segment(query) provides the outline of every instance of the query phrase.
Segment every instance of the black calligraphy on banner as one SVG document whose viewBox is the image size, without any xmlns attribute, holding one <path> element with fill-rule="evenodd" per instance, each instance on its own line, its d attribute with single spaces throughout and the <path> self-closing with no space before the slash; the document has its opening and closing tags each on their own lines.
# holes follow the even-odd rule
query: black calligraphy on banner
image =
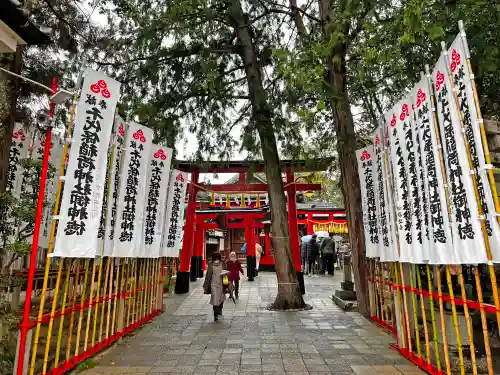
<svg viewBox="0 0 500 375">
<path fill-rule="evenodd" d="M 453 48 L 450 67 L 453 74 L 454 85 L 456 89 L 459 104 L 459 108 L 462 116 L 462 120 L 465 127 L 465 132 L 471 157 L 472 167 L 475 171 L 475 176 L 480 203 L 485 217 L 485 222 L 487 234 L 491 237 L 492 233 L 491 223 L 489 219 L 489 209 L 486 203 L 485 186 L 480 171 L 480 164 L 476 141 L 474 135 L 473 125 L 466 90 L 466 82 L 464 82 L 465 74 L 464 70 L 465 68 L 463 64 L 461 64 L 461 55 Z"/>
<path fill-rule="evenodd" d="M 386 209 L 385 194 L 385 190 L 383 175 L 383 160 L 380 136 L 376 134 L 375 143 L 375 147 L 377 175 L 379 208 L 379 213 L 381 229 L 382 239 L 383 245 L 388 248 L 390 244 L 389 235 L 388 222 Z"/>
<path fill-rule="evenodd" d="M 109 235 L 109 240 L 114 240 L 116 218 L 118 198 L 119 187 L 119 183 L 121 164 L 121 158 L 125 132 L 124 129 L 124 125 L 121 123 L 117 133 L 121 136 L 117 137 L 116 152 L 116 156 L 114 161 L 115 165 L 112 167 L 114 168 L 113 181 L 112 201 L 110 222 Z"/>
<path fill-rule="evenodd" d="M 109 171 L 112 161 L 111 157 L 112 157 L 111 149 L 110 151 L 109 149 L 107 157 L 106 169 L 105 186 L 104 194 L 102 202 L 102 208 L 97 237 L 99 239 L 103 239 L 105 235 L 106 221 L 107 210 L 108 200 L 108 189 L 110 177 L 111 177 Z"/>
<path fill-rule="evenodd" d="M 410 211 L 410 215 L 415 217 L 417 234 L 417 241 L 421 244 L 423 243 L 422 232 L 422 214 L 420 204 L 420 198 L 418 190 L 418 177 L 414 146 L 413 131 L 410 120 L 408 104 L 404 104 L 400 118 L 403 122 L 403 128 L 405 141 L 405 145 L 407 153 L 409 182 L 411 190 L 412 205 Z"/>
<path fill-rule="evenodd" d="M 176 242 L 179 224 L 179 222 L 181 219 L 180 215 L 181 213 L 180 211 L 181 199 L 185 199 L 182 195 L 184 181 L 184 177 L 179 173 L 174 182 L 173 187 L 172 205 L 171 212 L 169 227 L 169 231 L 167 235 L 167 248 L 173 248 Z"/>
<path fill-rule="evenodd" d="M 396 119 L 394 115 L 391 124 L 394 141 L 393 147 L 395 147 L 396 162 L 399 172 L 398 176 L 394 176 L 394 182 L 398 185 L 403 205 L 402 209 L 403 211 L 401 215 L 398 215 L 398 223 L 400 228 L 402 228 L 405 233 L 404 237 L 407 244 L 412 244 L 412 229 L 411 210 L 409 196 L 409 189 L 406 168 L 403 156 L 403 150 L 398 135 L 396 125 Z"/>
<path fill-rule="evenodd" d="M 129 144 L 130 154 L 130 159 L 129 163 L 125 191 L 125 196 L 124 200 L 125 206 L 122 212 L 121 232 L 119 238 L 120 242 L 131 242 L 134 236 L 137 200 L 140 170 L 142 155 L 144 148 L 143 144 L 146 140 L 142 130 L 139 130 L 133 134 Z"/>
<path fill-rule="evenodd" d="M 369 239 L 372 244 L 379 244 L 379 233 L 378 233 L 376 205 L 375 188 L 373 176 L 373 163 L 371 154 L 366 150 L 361 155 L 362 166 L 364 171 L 364 178 L 366 193 L 366 201 L 367 207 L 366 207 L 368 219 L 368 232 L 370 237 Z"/>
<path fill-rule="evenodd" d="M 26 136 L 23 130 L 19 129 L 13 133 L 12 140 L 11 148 L 9 154 L 8 166 L 7 181 L 7 185 L 6 190 L 9 191 L 14 190 L 14 184 L 18 170 L 19 163 L 20 159 L 21 151 L 24 147 L 24 143 Z"/>
<path fill-rule="evenodd" d="M 460 164 L 455 135 L 454 128 L 451 116 L 449 98 L 449 89 L 444 81 L 444 74 L 438 71 L 435 82 L 438 102 L 441 104 L 441 113 L 443 120 L 444 138 L 444 142 L 446 150 L 446 164 L 448 168 L 451 202 L 455 210 L 455 217 L 460 239 L 474 239 L 475 235 L 471 220 L 471 213 L 467 199 L 467 195 L 463 179 L 463 172 Z"/>
<path fill-rule="evenodd" d="M 427 170 L 428 188 L 429 195 L 428 202 L 430 212 L 433 238 L 434 243 L 446 243 L 446 237 L 444 225 L 443 210 L 441 203 L 439 185 L 436 162 L 433 149 L 431 136 L 430 113 L 429 102 L 425 101 L 426 97 L 425 93 L 422 91 L 423 97 L 421 104 L 417 100 L 417 114 L 421 129 L 425 161 Z"/>
<path fill-rule="evenodd" d="M 424 174 L 424 170 L 422 162 L 422 151 L 421 147 L 420 134 L 417 127 L 415 130 L 415 151 L 418 170 L 419 187 L 419 191 L 423 221 L 423 225 L 425 229 L 425 238 L 430 241 L 429 220 L 429 212 L 428 199 L 425 186 Z M 416 125 L 417 115 L 413 105 L 413 112 L 415 123 Z"/>
<path fill-rule="evenodd" d="M 164 162 L 167 158 L 163 149 L 160 148 L 153 156 L 151 163 L 151 175 L 149 185 L 148 201 L 146 209 L 145 243 L 145 244 L 150 245 L 154 242 L 157 218 L 158 218 L 159 206 L 160 188 L 164 167 Z"/>
</svg>

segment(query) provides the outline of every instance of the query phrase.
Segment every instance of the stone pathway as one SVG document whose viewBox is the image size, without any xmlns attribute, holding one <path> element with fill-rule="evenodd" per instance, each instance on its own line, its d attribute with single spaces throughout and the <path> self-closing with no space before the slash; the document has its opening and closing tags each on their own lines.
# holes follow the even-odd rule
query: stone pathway
<svg viewBox="0 0 500 375">
<path fill-rule="evenodd" d="M 274 299 L 277 288 L 275 274 L 262 272 L 253 282 L 242 281 L 240 297 L 236 304 L 226 300 L 223 317 L 217 322 L 213 322 L 212 306 L 208 304 L 209 297 L 202 294 L 201 281 L 191 284 L 191 293 L 187 296 L 171 296 L 166 300 L 167 308 L 165 313 L 102 356 L 95 368 L 85 371 L 83 375 L 106 374 L 163 374 L 168 373 L 191 374 L 220 374 L 235 375 L 280 374 L 295 375 L 304 374 L 411 375 L 423 373 L 388 346 L 395 341 L 392 337 L 357 313 L 345 313 L 332 303 L 330 297 L 341 281 L 341 272 L 334 277 L 306 277 L 306 301 L 313 306 L 313 310 L 301 312 L 268 312 L 265 306 Z"/>
</svg>

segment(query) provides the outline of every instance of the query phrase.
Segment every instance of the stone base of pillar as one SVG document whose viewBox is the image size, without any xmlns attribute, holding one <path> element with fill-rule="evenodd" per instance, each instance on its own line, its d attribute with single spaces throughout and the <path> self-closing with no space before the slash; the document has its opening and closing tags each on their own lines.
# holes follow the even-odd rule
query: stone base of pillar
<svg viewBox="0 0 500 375">
<path fill-rule="evenodd" d="M 203 259 L 203 257 L 202 256 L 198 256 L 198 268 L 197 277 L 199 278 L 203 278 L 204 276 Z"/>
<path fill-rule="evenodd" d="M 189 290 L 190 272 L 177 272 L 175 289 L 175 293 L 178 294 L 184 294 L 189 292 Z"/>
<path fill-rule="evenodd" d="M 256 276 L 256 258 L 255 256 L 247 255 L 247 275 L 248 281 L 254 281 L 254 277 Z"/>
<path fill-rule="evenodd" d="M 301 294 L 303 295 L 305 294 L 305 290 L 304 275 L 302 271 L 298 271 L 297 274 L 297 279 L 298 281 Z"/>
</svg>

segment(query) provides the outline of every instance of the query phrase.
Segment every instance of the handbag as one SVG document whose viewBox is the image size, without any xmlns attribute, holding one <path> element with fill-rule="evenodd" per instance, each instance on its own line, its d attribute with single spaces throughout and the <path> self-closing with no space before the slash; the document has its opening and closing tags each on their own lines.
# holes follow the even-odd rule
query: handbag
<svg viewBox="0 0 500 375">
<path fill-rule="evenodd" d="M 338 269 L 338 264 L 336 263 L 334 263 L 334 268 L 337 269 Z"/>
</svg>

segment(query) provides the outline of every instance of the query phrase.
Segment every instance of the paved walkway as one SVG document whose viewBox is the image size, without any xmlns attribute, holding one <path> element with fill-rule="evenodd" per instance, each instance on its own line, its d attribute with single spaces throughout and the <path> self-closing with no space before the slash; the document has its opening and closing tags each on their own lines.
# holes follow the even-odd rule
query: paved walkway
<svg viewBox="0 0 500 375">
<path fill-rule="evenodd" d="M 217 322 L 213 322 L 212 308 L 208 303 L 209 297 L 202 294 L 201 282 L 191 284 L 191 293 L 187 296 L 172 296 L 168 298 L 166 312 L 132 336 L 113 348 L 100 359 L 97 367 L 86 371 L 84 375 L 112 373 L 117 374 L 159 374 L 163 373 L 248 375 L 267 374 L 283 374 L 292 375 L 307 374 L 408 375 L 424 374 L 388 346 L 394 341 L 392 337 L 357 313 L 345 313 L 330 301 L 330 296 L 340 283 L 342 274 L 337 273 L 335 277 L 306 277 L 306 301 L 313 306 L 313 310 L 301 312 L 268 312 L 265 306 L 274 299 L 277 288 L 275 275 L 271 273 L 261 273 L 254 282 L 242 282 L 240 297 L 236 305 L 231 301 L 226 302 L 223 317 Z"/>
</svg>

